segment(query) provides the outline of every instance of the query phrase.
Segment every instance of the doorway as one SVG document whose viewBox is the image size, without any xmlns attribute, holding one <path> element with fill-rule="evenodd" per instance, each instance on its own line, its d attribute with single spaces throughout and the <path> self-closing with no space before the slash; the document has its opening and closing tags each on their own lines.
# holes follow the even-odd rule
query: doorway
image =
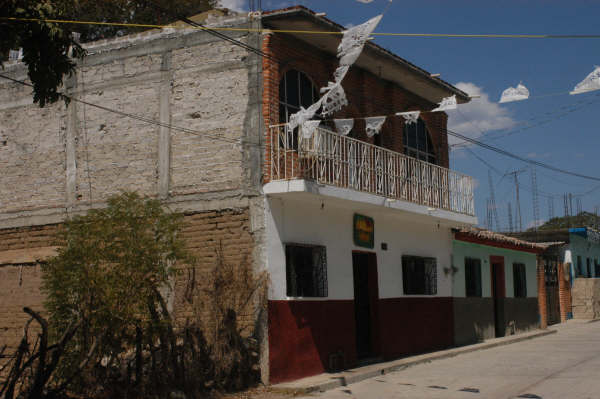
<svg viewBox="0 0 600 399">
<path fill-rule="evenodd" d="M 504 258 L 497 256 L 490 256 L 490 271 L 492 286 L 492 293 L 494 313 L 495 333 L 495 337 L 503 337 L 505 334 L 504 308 L 505 288 Z"/>
<path fill-rule="evenodd" d="M 356 340 L 357 356 L 359 360 L 369 358 L 374 356 L 378 353 L 377 324 L 378 284 L 376 256 L 374 253 L 358 252 L 353 252 L 354 305 L 355 310 L 356 336 Z"/>
</svg>

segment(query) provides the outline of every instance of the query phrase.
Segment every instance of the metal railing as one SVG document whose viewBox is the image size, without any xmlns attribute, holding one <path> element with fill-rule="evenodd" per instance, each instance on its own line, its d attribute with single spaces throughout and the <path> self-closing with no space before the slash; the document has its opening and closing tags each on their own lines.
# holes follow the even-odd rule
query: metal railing
<svg viewBox="0 0 600 399">
<path fill-rule="evenodd" d="M 300 127 L 294 131 L 289 131 L 285 125 L 270 126 L 267 148 L 271 158 L 267 160 L 267 167 L 270 172 L 270 180 L 306 179 L 329 185 L 361 191 L 459 213 L 474 216 L 474 202 L 473 179 L 469 176 L 355 139 L 318 127 L 311 137 L 304 137 Z"/>
</svg>

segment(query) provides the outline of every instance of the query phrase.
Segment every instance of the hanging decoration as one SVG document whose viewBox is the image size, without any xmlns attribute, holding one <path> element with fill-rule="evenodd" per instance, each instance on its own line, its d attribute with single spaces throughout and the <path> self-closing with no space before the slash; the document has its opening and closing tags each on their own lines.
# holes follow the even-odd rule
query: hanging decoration
<svg viewBox="0 0 600 399">
<path fill-rule="evenodd" d="M 340 83 L 335 83 L 329 82 L 329 84 L 326 88 L 322 88 L 320 92 L 325 93 L 321 99 L 322 103 L 322 108 L 321 113 L 324 117 L 342 109 L 348 102 L 343 88 Z"/>
<path fill-rule="evenodd" d="M 366 126 L 366 133 L 368 137 L 372 137 L 376 134 L 379 134 L 380 131 L 382 126 L 386 119 L 386 116 L 378 116 L 376 117 L 369 117 L 365 118 Z"/>
<path fill-rule="evenodd" d="M 501 97 L 499 103 L 504 103 L 517 101 L 521 101 L 529 98 L 529 91 L 523 84 L 519 83 L 516 88 L 510 87 L 506 89 L 502 92 Z"/>
<path fill-rule="evenodd" d="M 448 110 L 452 110 L 457 108 L 457 104 L 456 95 L 454 95 L 449 97 L 443 98 L 438 107 L 430 111 L 433 112 L 444 111 Z"/>
<path fill-rule="evenodd" d="M 573 90 L 569 94 L 573 95 L 596 90 L 600 90 L 600 67 L 595 65 L 595 68 L 584 80 L 577 84 Z"/>
<path fill-rule="evenodd" d="M 321 106 L 322 98 L 316 102 L 306 109 L 305 110 L 302 106 L 298 112 L 290 116 L 290 120 L 287 124 L 287 129 L 292 130 L 301 125 L 305 122 L 313 118 L 316 113 Z"/>
<path fill-rule="evenodd" d="M 311 139 L 314 134 L 317 128 L 321 122 L 320 120 L 308 120 L 310 121 L 305 121 L 302 125 L 302 135 L 304 139 Z"/>
<path fill-rule="evenodd" d="M 411 124 L 416 123 L 420 115 L 420 111 L 410 111 L 408 112 L 400 112 L 395 114 L 398 116 L 402 116 L 405 120 L 406 124 Z"/>
<path fill-rule="evenodd" d="M 345 92 L 341 84 L 349 69 L 359 56 L 362 51 L 367 40 L 381 19 L 383 15 L 381 14 L 360 25 L 347 30 L 343 32 L 342 40 L 338 47 L 338 56 L 340 59 L 340 64 L 334 73 L 334 82 L 328 82 L 328 85 L 320 90 L 323 95 L 318 101 L 307 109 L 302 108 L 296 113 L 290 116 L 290 119 L 287 125 L 291 131 L 308 120 L 312 119 L 322 105 L 321 115 L 326 116 L 340 110 L 348 104 Z"/>
<path fill-rule="evenodd" d="M 345 136 L 349 134 L 352 129 L 354 125 L 354 119 L 334 119 L 335 126 L 338 133 Z"/>
<path fill-rule="evenodd" d="M 351 66 L 357 60 L 361 53 L 365 44 L 383 16 L 382 14 L 377 16 L 360 25 L 356 26 L 344 31 L 343 34 L 342 40 L 338 47 L 338 56 L 340 59 L 340 66 Z"/>
</svg>

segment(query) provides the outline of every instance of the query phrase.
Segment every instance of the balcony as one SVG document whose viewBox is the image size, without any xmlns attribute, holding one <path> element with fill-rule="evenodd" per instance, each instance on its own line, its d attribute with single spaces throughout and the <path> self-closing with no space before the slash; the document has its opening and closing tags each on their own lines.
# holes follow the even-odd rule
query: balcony
<svg viewBox="0 0 600 399">
<path fill-rule="evenodd" d="M 300 127 L 297 134 L 287 131 L 285 125 L 276 125 L 269 128 L 267 144 L 268 158 L 266 164 L 267 180 L 273 182 L 300 179 L 322 185 L 338 187 L 385 197 L 387 201 L 396 201 L 416 204 L 427 207 L 427 211 L 442 210 L 466 216 L 460 220 L 470 223 L 477 220 L 474 217 L 474 194 L 473 179 L 469 176 L 386 149 L 335 133 L 319 127 L 311 137 L 304 137 Z"/>
</svg>

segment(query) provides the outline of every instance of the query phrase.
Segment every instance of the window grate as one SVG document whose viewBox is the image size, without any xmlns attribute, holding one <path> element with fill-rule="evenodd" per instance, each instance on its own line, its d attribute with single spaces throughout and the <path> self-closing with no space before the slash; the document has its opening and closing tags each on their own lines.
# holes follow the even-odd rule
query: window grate
<svg viewBox="0 0 600 399">
<path fill-rule="evenodd" d="M 476 258 L 465 258 L 465 279 L 466 297 L 482 297 L 481 271 L 481 260 Z"/>
<path fill-rule="evenodd" d="M 412 256 L 402 256 L 402 263 L 403 287 L 405 295 L 437 295 L 437 266 L 435 258 Z"/>
<path fill-rule="evenodd" d="M 513 267 L 514 297 L 517 298 L 521 298 L 527 297 L 526 275 L 526 271 L 525 264 L 519 263 L 513 263 Z"/>
<path fill-rule="evenodd" d="M 326 251 L 324 246 L 307 245 L 299 244 L 286 244 L 286 295 L 289 297 L 328 297 L 328 292 Z"/>
</svg>

